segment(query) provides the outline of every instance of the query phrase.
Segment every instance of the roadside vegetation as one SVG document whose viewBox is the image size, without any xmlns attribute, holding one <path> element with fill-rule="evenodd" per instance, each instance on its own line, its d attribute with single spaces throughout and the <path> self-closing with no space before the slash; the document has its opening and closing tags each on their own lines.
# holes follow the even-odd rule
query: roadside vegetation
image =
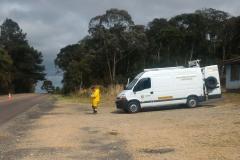
<svg viewBox="0 0 240 160">
<path fill-rule="evenodd" d="M 152 20 L 147 25 L 135 24 L 130 14 L 126 10 L 112 9 L 108 10 L 103 14 L 92 18 L 89 23 L 89 33 L 77 43 L 68 45 L 60 50 L 54 63 L 63 71 L 63 93 L 68 94 L 73 92 L 77 92 L 80 88 L 87 88 L 94 84 L 99 84 L 105 86 L 117 84 L 126 84 L 128 76 L 132 78 L 145 68 L 175 66 L 181 65 L 186 66 L 189 60 L 200 59 L 202 65 L 217 64 L 220 66 L 220 75 L 224 76 L 224 69 L 222 66 L 222 62 L 227 59 L 239 56 L 240 34 L 240 17 L 235 17 L 223 11 L 209 8 L 194 11 L 193 13 L 185 13 L 172 17 L 169 19 L 159 17 Z"/>
<path fill-rule="evenodd" d="M 79 103 L 84 104 L 82 103 L 90 104 L 90 99 L 91 89 L 83 89 L 76 92 L 72 92 L 72 93 L 67 95 L 59 93 L 56 93 L 52 96 L 57 99 L 58 102 L 63 103 Z M 101 98 L 101 104 L 104 104 L 104 106 L 111 106 L 111 108 L 114 104 L 116 96 L 123 88 L 123 86 L 121 85 L 113 85 L 106 87 L 100 86 Z"/>
<path fill-rule="evenodd" d="M 183 13 L 167 19 L 160 16 L 155 18 L 146 25 L 136 24 L 129 13 L 124 10 L 114 9 L 110 9 L 105 12 L 90 19 L 88 31 L 87 35 L 74 44 L 70 44 L 62 48 L 59 52 L 55 61 L 56 66 L 63 72 L 63 88 L 54 88 L 54 83 L 50 84 L 48 80 L 42 88 L 49 92 L 54 92 L 66 94 L 76 93 L 81 89 L 88 88 L 92 85 L 97 84 L 106 87 L 118 84 L 126 84 L 128 77 L 132 78 L 145 68 L 176 66 L 187 66 L 188 60 L 201 59 L 201 65 L 218 64 L 220 68 L 220 76 L 224 78 L 224 68 L 221 63 L 227 59 L 240 56 L 240 16 L 235 17 L 226 12 L 210 8 L 206 8 L 190 13 Z M 0 39 L 0 94 L 5 94 L 9 92 L 21 93 L 25 92 L 33 92 L 37 82 L 45 79 L 42 53 L 34 48 L 28 43 L 27 36 L 22 30 L 16 22 L 10 19 L 6 19 L 1 26 Z"/>
<path fill-rule="evenodd" d="M 34 92 L 36 84 L 38 80 L 44 80 L 45 76 L 44 70 L 44 66 L 42 64 L 43 58 L 42 53 L 36 50 L 36 49 L 29 45 L 26 35 L 22 30 L 17 23 L 10 19 L 6 19 L 0 27 L 0 94 L 5 94 L 10 92 L 21 93 L 25 93 Z"/>
</svg>

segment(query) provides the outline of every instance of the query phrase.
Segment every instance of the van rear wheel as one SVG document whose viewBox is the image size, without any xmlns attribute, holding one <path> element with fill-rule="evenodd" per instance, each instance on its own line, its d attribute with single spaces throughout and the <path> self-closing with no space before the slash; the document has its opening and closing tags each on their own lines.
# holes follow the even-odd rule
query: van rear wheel
<svg viewBox="0 0 240 160">
<path fill-rule="evenodd" d="M 128 113 L 136 113 L 140 111 L 140 106 L 138 102 L 132 101 L 133 102 L 129 102 L 127 110 L 128 110 Z"/>
<path fill-rule="evenodd" d="M 193 97 L 189 97 L 187 101 L 187 106 L 190 108 L 194 108 L 198 106 L 198 99 L 196 97 L 192 96 Z"/>
</svg>

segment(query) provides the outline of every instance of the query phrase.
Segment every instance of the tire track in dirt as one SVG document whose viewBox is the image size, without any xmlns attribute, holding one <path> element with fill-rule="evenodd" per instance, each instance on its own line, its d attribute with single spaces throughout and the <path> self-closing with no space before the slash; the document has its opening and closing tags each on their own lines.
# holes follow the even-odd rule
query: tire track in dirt
<svg viewBox="0 0 240 160">
<path fill-rule="evenodd" d="M 85 159 L 89 160 L 94 159 L 98 159 L 102 160 L 111 159 L 125 160 L 132 159 L 129 153 L 126 152 L 125 147 L 125 141 L 118 137 L 118 133 L 114 131 L 114 132 L 97 123 L 92 123 L 94 119 L 103 118 L 101 114 L 94 116 L 89 112 L 88 106 L 74 105 L 53 105 L 52 101 L 48 101 L 38 106 L 36 106 L 23 115 L 18 117 L 5 128 L 0 130 L 0 133 L 5 131 L 9 134 L 1 139 L 0 135 L 0 160 L 13 160 L 18 159 L 31 160 L 54 159 L 62 160 L 75 159 Z"/>
</svg>

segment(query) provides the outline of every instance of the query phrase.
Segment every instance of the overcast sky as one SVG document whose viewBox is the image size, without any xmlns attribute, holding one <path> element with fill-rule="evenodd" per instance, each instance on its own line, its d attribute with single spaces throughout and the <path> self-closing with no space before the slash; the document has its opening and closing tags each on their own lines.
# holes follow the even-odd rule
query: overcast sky
<svg viewBox="0 0 240 160">
<path fill-rule="evenodd" d="M 69 44 L 75 43 L 85 36 L 87 33 L 89 20 L 93 17 L 104 13 L 107 9 L 114 8 L 124 9 L 128 11 L 136 24 L 146 24 L 155 18 L 169 18 L 178 14 L 194 12 L 196 9 L 207 8 L 213 8 L 225 11 L 234 16 L 240 16 L 240 0 L 0 0 L 0 24 L 7 18 L 10 18 L 17 22 L 23 30 L 23 31 L 27 33 L 27 38 L 32 46 L 41 51 L 44 56 L 44 63 L 47 69 L 48 75 L 52 77 L 55 73 L 54 68 L 53 61 L 61 48 Z M 54 80 L 58 79 L 56 76 Z"/>
</svg>

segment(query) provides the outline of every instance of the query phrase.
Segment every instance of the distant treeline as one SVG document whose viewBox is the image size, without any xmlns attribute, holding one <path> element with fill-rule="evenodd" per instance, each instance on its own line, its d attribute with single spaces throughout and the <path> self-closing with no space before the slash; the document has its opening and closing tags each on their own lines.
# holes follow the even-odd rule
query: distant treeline
<svg viewBox="0 0 240 160">
<path fill-rule="evenodd" d="M 94 17 L 89 21 L 89 34 L 84 38 L 75 44 L 69 45 L 61 49 L 54 63 L 64 72 L 63 85 L 63 89 L 65 93 L 77 90 L 81 87 L 87 87 L 96 83 L 104 85 L 119 83 L 126 83 L 128 77 L 132 77 L 137 73 L 141 71 L 145 68 L 156 67 L 161 67 L 183 65 L 187 65 L 189 60 L 200 59 L 202 65 L 213 64 L 220 64 L 224 59 L 240 56 L 240 17 L 234 17 L 223 11 L 210 8 L 208 9 L 197 10 L 193 13 L 190 13 L 178 15 L 169 19 L 161 18 L 156 18 L 149 22 L 147 26 L 141 25 L 136 25 L 127 11 L 123 10 L 113 9 L 107 10 L 105 14 Z"/>
<path fill-rule="evenodd" d="M 43 73 L 44 69 L 44 65 L 41 65 L 42 61 L 42 56 L 41 52 L 37 51 L 37 50 L 30 46 L 26 38 L 26 34 L 22 31 L 17 23 L 10 19 L 6 19 L 0 27 L 0 94 L 5 94 L 9 92 L 24 93 L 33 92 L 36 84 L 38 80 L 44 80 L 45 74 Z"/>
</svg>

